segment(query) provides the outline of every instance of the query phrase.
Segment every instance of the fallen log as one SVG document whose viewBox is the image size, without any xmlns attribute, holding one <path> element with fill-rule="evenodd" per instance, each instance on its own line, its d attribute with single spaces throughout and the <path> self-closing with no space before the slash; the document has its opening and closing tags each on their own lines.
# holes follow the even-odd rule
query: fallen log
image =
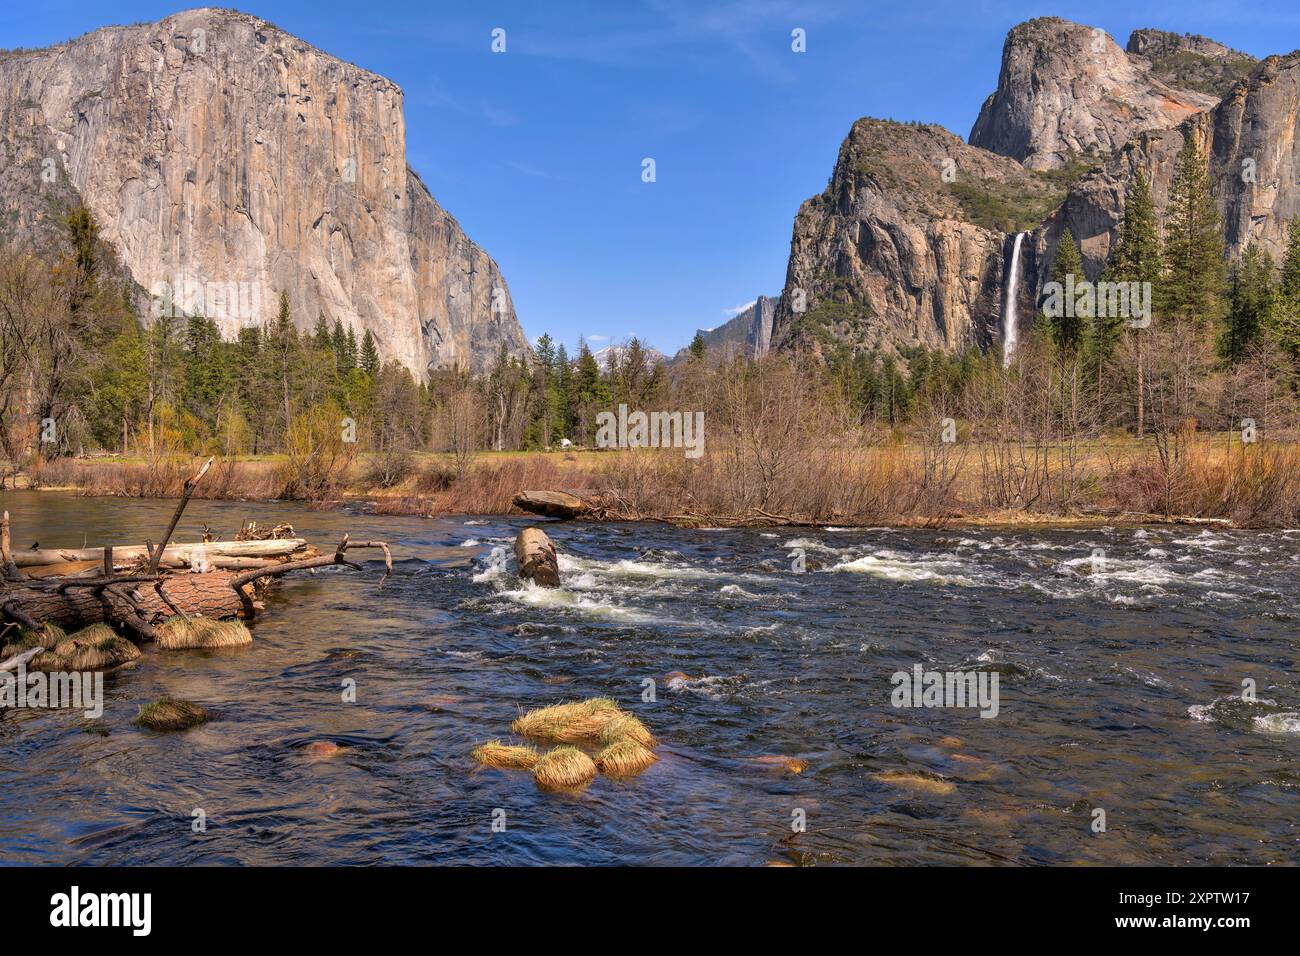
<svg viewBox="0 0 1300 956">
<path fill-rule="evenodd" d="M 530 513 L 551 517 L 569 519 L 585 516 L 597 509 L 597 505 L 588 499 L 564 491 L 523 491 L 516 495 L 513 501 L 514 506 Z"/>
<path fill-rule="evenodd" d="M 54 567 L 66 573 L 27 579 L 10 553 L 8 512 L 0 519 L 0 616 L 32 633 L 41 632 L 46 624 L 73 631 L 104 622 L 143 640 L 158 640 L 160 625 L 172 618 L 204 618 L 212 621 L 240 617 L 252 618 L 260 608 L 249 585 L 264 585 L 288 572 L 336 564 L 360 570 L 345 557 L 349 548 L 382 548 L 387 569 L 381 584 L 392 574 L 392 557 L 386 542 L 351 542 L 345 534 L 332 555 L 318 555 L 302 539 L 280 537 L 293 531 L 286 525 L 270 529 L 271 540 L 258 539 L 256 525 L 244 526 L 236 542 L 210 542 L 168 546 L 194 489 L 212 463 L 212 458 L 188 481 L 157 549 L 147 539 L 144 546 L 73 549 L 30 549 L 21 556 L 32 567 Z M 191 573 L 166 573 L 163 569 L 173 564 Z M 214 568 L 218 561 L 230 562 L 237 571 Z"/>
<path fill-rule="evenodd" d="M 64 580 L 51 584 L 53 579 L 8 586 L 3 592 L 3 612 L 30 627 L 32 622 L 50 623 L 70 632 L 100 622 L 124 627 L 141 634 L 140 624 L 151 625 L 176 614 L 176 608 L 183 608 L 186 614 L 215 618 L 234 617 L 244 612 L 244 604 L 231 584 L 234 574 L 224 571 L 213 571 L 202 574 L 175 574 L 158 579 L 156 587 L 151 581 L 113 583 L 113 579 Z"/>
<path fill-rule="evenodd" d="M 553 544 L 541 529 L 534 527 L 522 529 L 516 539 L 514 545 L 519 577 L 526 580 L 530 580 L 541 586 L 553 588 L 560 586 L 560 582 L 557 553 Z"/>
<path fill-rule="evenodd" d="M 215 568 L 220 560 L 231 558 L 286 558 L 308 549 L 308 543 L 302 537 L 271 540 L 256 540 L 176 544 L 163 549 L 159 567 L 168 568 L 189 568 L 197 556 L 205 557 Z M 44 548 L 12 551 L 13 562 L 18 569 L 85 561 L 101 563 L 104 557 L 105 548 Z M 117 546 L 111 548 L 115 568 L 130 567 L 149 560 L 149 552 L 145 545 Z"/>
</svg>

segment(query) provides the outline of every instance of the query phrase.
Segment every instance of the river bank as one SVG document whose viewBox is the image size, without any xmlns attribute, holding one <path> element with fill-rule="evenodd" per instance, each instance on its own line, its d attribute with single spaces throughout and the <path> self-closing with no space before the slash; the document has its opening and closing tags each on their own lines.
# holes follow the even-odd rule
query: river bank
<svg viewBox="0 0 1300 956">
<path fill-rule="evenodd" d="M 525 514 L 515 503 L 520 492 L 569 492 L 599 503 L 583 517 L 593 520 L 648 520 L 688 527 L 765 527 L 769 526 L 1078 528 L 1202 523 L 1251 528 L 1286 528 L 1300 524 L 1300 450 L 1293 444 L 1244 445 L 1222 437 L 1208 437 L 1180 448 L 1175 456 L 1151 442 L 1127 440 L 1028 449 L 1009 445 L 926 446 L 897 443 L 854 449 L 819 449 L 776 455 L 752 468 L 722 450 L 698 463 L 658 451 L 485 452 L 459 464 L 452 456 L 426 453 L 402 456 L 358 455 L 339 464 L 307 497 L 317 509 L 360 504 L 377 514 L 423 516 Z M 184 456 L 160 459 L 102 456 L 51 460 L 14 478 L 17 488 L 109 497 L 174 498 L 195 460 Z M 302 496 L 283 455 L 220 459 L 197 496 L 217 500 L 270 501 Z"/>
</svg>

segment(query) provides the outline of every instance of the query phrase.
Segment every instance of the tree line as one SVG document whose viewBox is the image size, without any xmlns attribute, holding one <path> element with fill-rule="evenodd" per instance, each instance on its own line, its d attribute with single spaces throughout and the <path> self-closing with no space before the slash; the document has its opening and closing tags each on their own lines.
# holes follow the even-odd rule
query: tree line
<svg viewBox="0 0 1300 956">
<path fill-rule="evenodd" d="M 490 367 L 474 375 L 463 369 L 436 369 L 419 381 L 400 363 L 382 361 L 374 336 L 319 314 L 306 332 L 281 292 L 273 316 L 224 340 L 216 322 L 202 314 L 140 318 L 139 294 L 99 237 L 91 214 L 81 207 L 65 214 L 62 247 L 50 253 L 10 245 L 0 258 L 0 454 L 14 471 L 52 457 L 99 451 L 148 456 L 211 453 L 228 457 L 285 453 L 310 458 L 324 442 L 341 442 L 382 457 L 380 483 L 394 483 L 409 469 L 405 456 L 420 449 L 453 453 L 460 472 L 478 450 L 527 450 L 593 443 L 597 413 L 616 407 L 695 409 L 719 386 L 708 377 L 725 364 L 736 381 L 756 380 L 741 367 L 783 360 L 711 355 L 698 334 L 683 361 L 668 368 L 635 338 L 600 361 L 583 341 L 574 356 L 547 334 L 538 338 L 529 355 L 511 354 L 504 346 Z M 1229 263 L 1204 157 L 1190 141 L 1179 155 L 1166 208 L 1157 211 L 1148 182 L 1139 173 L 1128 190 L 1122 223 L 1100 280 L 1151 284 L 1151 323 L 1143 325 L 1113 314 L 1040 314 L 1009 364 L 996 349 L 969 348 L 957 356 L 922 348 L 864 351 L 832 346 L 812 365 L 802 362 L 794 396 L 806 407 L 835 406 L 835 421 L 849 428 L 930 430 L 942 418 L 961 418 L 969 435 L 993 441 L 1019 440 L 1029 433 L 1067 445 L 1111 433 L 1148 437 L 1175 457 L 1188 428 L 1235 428 L 1246 418 L 1275 433 L 1295 423 L 1297 373 L 1300 368 L 1300 222 L 1292 223 L 1284 260 L 1277 265 L 1255 242 Z M 1067 229 L 1056 246 L 1050 277 L 1085 276 L 1079 248 Z"/>
</svg>

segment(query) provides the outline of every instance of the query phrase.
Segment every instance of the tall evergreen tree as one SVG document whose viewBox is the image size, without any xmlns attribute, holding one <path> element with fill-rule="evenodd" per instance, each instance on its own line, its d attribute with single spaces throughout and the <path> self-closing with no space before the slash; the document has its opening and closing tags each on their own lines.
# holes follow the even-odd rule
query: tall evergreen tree
<svg viewBox="0 0 1300 956">
<path fill-rule="evenodd" d="M 1157 216 L 1148 180 L 1140 169 L 1128 191 L 1118 242 L 1110 257 L 1103 278 L 1112 282 L 1138 283 L 1141 289 L 1150 289 L 1150 302 L 1153 308 L 1160 302 L 1156 294 L 1162 285 L 1163 255 Z M 1091 365 L 1096 371 L 1096 383 L 1099 409 L 1104 395 L 1105 366 L 1122 331 L 1117 320 L 1112 318 L 1095 322 L 1091 348 Z M 1135 324 L 1132 328 L 1137 368 L 1135 405 L 1137 432 L 1140 438 L 1145 432 L 1145 347 L 1148 330 Z"/>
<path fill-rule="evenodd" d="M 1206 158 L 1189 138 L 1181 150 L 1176 163 L 1166 214 L 1163 281 L 1161 287 L 1162 311 L 1170 317 L 1190 321 L 1200 329 L 1215 328 L 1226 310 L 1226 272 L 1221 220 L 1211 192 Z"/>
<path fill-rule="evenodd" d="M 1280 349 L 1295 363 L 1300 364 L 1300 219 L 1290 221 L 1288 232 L 1288 243 L 1284 254 L 1281 276 L 1265 318 L 1265 324 L 1272 338 Z"/>
<path fill-rule="evenodd" d="M 1058 302 L 1060 314 L 1049 316 L 1052 340 L 1061 351 L 1072 355 L 1077 353 L 1084 340 L 1086 326 L 1091 321 L 1091 317 L 1078 315 L 1072 303 L 1066 302 L 1064 292 Z M 1059 239 L 1052 266 L 1052 279 L 1066 288 L 1071 288 L 1086 280 L 1081 257 L 1071 230 L 1067 227 Z"/>
<path fill-rule="evenodd" d="M 373 379 L 378 373 L 380 364 L 376 341 L 371 331 L 367 329 L 363 336 L 360 348 L 359 364 L 362 371 Z"/>
<path fill-rule="evenodd" d="M 1273 266 L 1271 258 L 1253 240 L 1247 247 L 1241 258 L 1231 269 L 1229 283 L 1229 305 L 1221 341 L 1221 352 L 1228 361 L 1235 363 L 1244 358 L 1249 347 L 1268 317 L 1273 296 L 1272 278 Z"/>
</svg>

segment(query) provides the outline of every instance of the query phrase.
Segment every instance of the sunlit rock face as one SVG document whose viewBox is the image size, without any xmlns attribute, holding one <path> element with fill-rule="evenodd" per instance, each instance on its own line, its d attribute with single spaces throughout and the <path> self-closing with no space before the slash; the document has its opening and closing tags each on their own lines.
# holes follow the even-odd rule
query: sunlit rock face
<svg viewBox="0 0 1300 956">
<path fill-rule="evenodd" d="M 1102 30 L 1050 17 L 1029 21 L 1012 28 L 1005 41 L 997 90 L 988 97 L 970 134 L 969 143 L 1021 161 L 1027 168 L 1043 170 L 1065 166 L 1076 153 L 1110 153 L 1141 131 L 1173 127 L 1216 104 L 1217 95 L 1174 87 L 1160 79 L 1148 58 L 1127 52 Z"/>
<path fill-rule="evenodd" d="M 105 237 L 142 288 L 173 297 L 177 308 L 211 314 L 227 337 L 274 316 L 280 291 L 286 292 L 298 327 L 312 328 L 319 314 L 375 336 L 381 355 L 420 373 L 430 367 L 454 364 L 480 369 L 505 345 L 513 352 L 527 348 L 504 278 L 494 260 L 469 239 L 406 163 L 403 91 L 385 78 L 335 58 L 255 17 L 219 9 L 197 9 L 151 24 L 106 28 L 52 48 L 0 56 L 0 138 L 49 148 L 60 174 L 93 212 Z"/>
</svg>

